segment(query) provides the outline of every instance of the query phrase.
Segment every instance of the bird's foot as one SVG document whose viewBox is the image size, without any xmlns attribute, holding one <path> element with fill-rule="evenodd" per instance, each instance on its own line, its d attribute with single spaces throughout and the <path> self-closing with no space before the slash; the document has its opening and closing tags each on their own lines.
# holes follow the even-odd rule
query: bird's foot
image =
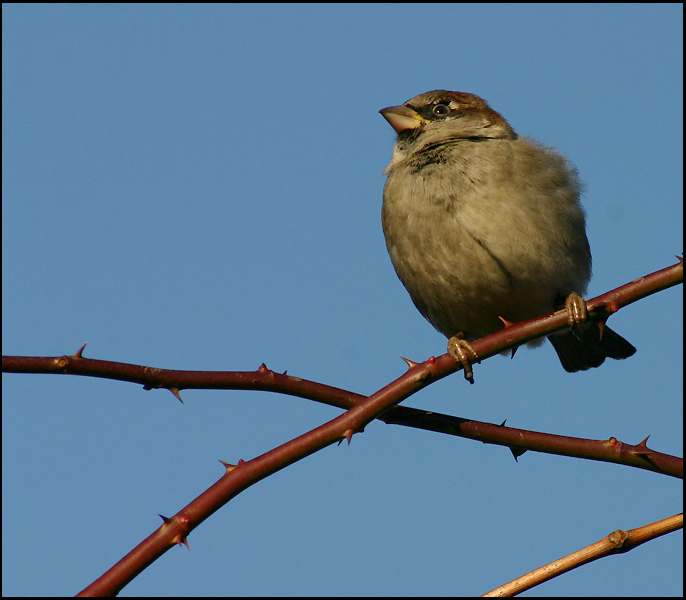
<svg viewBox="0 0 686 600">
<path fill-rule="evenodd" d="M 575 292 L 571 292 L 565 299 L 565 308 L 568 318 L 568 322 L 573 334 L 579 339 L 580 334 L 580 326 L 587 321 L 588 313 L 586 302 L 580 295 Z"/>
<path fill-rule="evenodd" d="M 449 339 L 447 351 L 455 361 L 462 365 L 464 372 L 465 379 L 471 383 L 469 384 L 474 384 L 473 372 L 471 364 L 476 362 L 480 362 L 478 355 L 468 341 L 464 339 L 464 333 L 460 332 Z"/>
</svg>

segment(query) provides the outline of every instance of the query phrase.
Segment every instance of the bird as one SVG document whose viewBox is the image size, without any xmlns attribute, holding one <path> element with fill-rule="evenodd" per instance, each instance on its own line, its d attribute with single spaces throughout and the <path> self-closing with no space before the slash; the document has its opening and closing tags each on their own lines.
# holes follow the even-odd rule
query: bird
<svg viewBox="0 0 686 600">
<path fill-rule="evenodd" d="M 419 312 L 440 332 L 449 338 L 448 353 L 464 367 L 466 380 L 474 383 L 472 365 L 479 360 L 470 342 L 503 329 L 503 322 L 518 323 L 565 307 L 568 311 L 570 327 L 549 337 L 564 369 L 571 373 L 600 366 L 606 358 L 625 359 L 637 352 L 633 345 L 608 327 L 588 320 L 584 297 L 591 275 L 592 259 L 580 197 L 583 189 L 576 168 L 556 150 L 516 133 L 506 120 L 476 94 L 436 89 L 419 95 L 401 105 L 388 107 L 379 111 L 397 134 L 391 162 L 384 172 L 387 177 L 383 190 L 382 226 L 392 265 Z M 544 342 L 540 339 L 528 343 L 532 348 Z"/>
</svg>

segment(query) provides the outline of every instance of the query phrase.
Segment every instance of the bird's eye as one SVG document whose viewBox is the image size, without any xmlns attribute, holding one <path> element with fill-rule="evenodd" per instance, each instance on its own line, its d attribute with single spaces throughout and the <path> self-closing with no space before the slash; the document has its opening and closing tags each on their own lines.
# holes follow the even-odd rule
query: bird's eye
<svg viewBox="0 0 686 600">
<path fill-rule="evenodd" d="M 432 110 L 433 115 L 437 117 L 443 117 L 447 116 L 450 112 L 450 108 L 447 104 L 443 103 L 439 103 L 434 106 Z"/>
</svg>

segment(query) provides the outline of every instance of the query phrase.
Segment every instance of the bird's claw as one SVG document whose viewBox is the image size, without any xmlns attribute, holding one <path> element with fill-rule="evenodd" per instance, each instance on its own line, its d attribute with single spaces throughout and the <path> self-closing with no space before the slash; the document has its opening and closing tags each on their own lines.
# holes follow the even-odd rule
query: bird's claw
<svg viewBox="0 0 686 600">
<path fill-rule="evenodd" d="M 468 341 L 464 339 L 464 333 L 459 333 L 449 339 L 447 351 L 455 361 L 462 365 L 464 372 L 465 379 L 471 383 L 469 384 L 474 384 L 473 372 L 471 364 L 475 362 L 480 362 L 478 355 Z M 470 354 L 472 358 L 470 361 Z"/>
<path fill-rule="evenodd" d="M 575 292 L 571 292 L 565 299 L 565 309 L 567 313 L 569 326 L 577 338 L 579 335 L 579 328 L 581 324 L 587 321 L 588 316 L 588 312 L 585 300 L 580 295 Z"/>
</svg>

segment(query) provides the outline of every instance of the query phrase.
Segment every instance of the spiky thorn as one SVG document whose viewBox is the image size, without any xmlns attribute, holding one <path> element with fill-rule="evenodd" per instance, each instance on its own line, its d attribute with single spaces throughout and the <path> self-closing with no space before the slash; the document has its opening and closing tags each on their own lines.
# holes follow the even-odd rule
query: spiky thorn
<svg viewBox="0 0 686 600">
<path fill-rule="evenodd" d="M 259 372 L 264 373 L 271 371 L 267 368 L 267 367 L 265 363 L 263 362 L 258 369 Z"/>
<path fill-rule="evenodd" d="M 411 360 L 401 356 L 400 358 L 408 365 L 408 370 L 420 364 Z"/>
<path fill-rule="evenodd" d="M 522 455 L 527 451 L 526 449 L 522 450 L 522 449 L 511 446 L 508 446 L 508 447 L 512 454 L 516 462 L 518 462 L 518 457 Z M 506 420 L 505 420 L 498 426 L 500 427 L 504 427 L 506 422 Z"/>
<path fill-rule="evenodd" d="M 508 320 L 500 316 L 499 315 L 499 320 L 503 323 L 505 328 L 511 327 L 512 326 L 516 324 Z"/>
<path fill-rule="evenodd" d="M 338 445 L 342 444 L 343 439 L 347 439 L 348 443 L 348 445 L 350 445 L 352 437 L 356 432 L 353 428 L 349 428 L 342 434 L 342 438 L 339 440 Z"/>
<path fill-rule="evenodd" d="M 171 387 L 167 388 L 182 404 L 183 402 L 183 401 L 179 393 L 179 388 L 174 387 Z"/>
<path fill-rule="evenodd" d="M 180 534 L 179 534 L 170 540 L 172 544 L 184 545 L 186 546 L 189 551 L 191 549 L 187 540 L 187 536 L 184 536 Z"/>
<path fill-rule="evenodd" d="M 170 540 L 171 544 L 185 545 L 189 551 L 191 549 L 187 540 L 187 535 L 179 533 Z M 177 521 L 182 525 L 188 527 L 189 523 L 189 519 L 186 515 L 182 514 L 178 514 L 176 517 Z M 165 520 L 165 525 L 172 521 L 174 519 L 165 519 L 165 517 L 161 517 Z"/>
<path fill-rule="evenodd" d="M 504 325 L 505 329 L 512 326 L 516 324 L 512 322 L 500 316 L 498 317 Z M 519 347 L 520 346 L 516 346 L 511 349 L 511 359 L 513 359 Z"/>
<path fill-rule="evenodd" d="M 606 323 L 606 320 L 602 320 L 597 323 L 599 331 L 599 340 L 602 340 Z"/>
<path fill-rule="evenodd" d="M 226 469 L 226 473 L 228 473 L 232 471 L 237 468 L 237 465 L 234 465 L 230 463 L 228 463 L 220 459 L 218 459 L 220 463 L 222 463 Z"/>
<path fill-rule="evenodd" d="M 180 545 L 184 544 L 190 551 L 189 545 L 187 541 L 187 537 L 179 534 L 173 538 L 172 537 L 171 543 Z M 164 523 L 163 527 L 171 523 L 174 520 L 161 514 L 158 515 L 163 519 Z"/>
<path fill-rule="evenodd" d="M 636 447 L 641 448 L 633 453 L 640 458 L 652 465 L 655 463 L 652 459 L 653 451 L 647 447 L 647 442 L 650 436 L 649 435 L 640 443 Z"/>
<path fill-rule="evenodd" d="M 516 448 L 511 446 L 508 446 L 508 447 L 512 454 L 516 462 L 518 462 L 518 457 L 523 455 L 527 450 L 525 449 Z"/>
<path fill-rule="evenodd" d="M 595 305 L 594 309 L 598 311 L 606 311 L 610 313 L 610 315 L 615 313 L 620 309 L 614 301 L 610 301 L 608 302 L 602 302 Z M 608 316 L 607 317 L 598 321 L 597 324 L 599 331 L 599 340 L 602 341 Z"/>
<path fill-rule="evenodd" d="M 640 449 L 634 453 L 640 457 L 645 458 L 653 452 L 647 447 L 647 442 L 650 436 L 649 434 L 642 442 L 636 445 Z"/>
<path fill-rule="evenodd" d="M 70 358 L 75 359 L 82 359 L 84 358 L 82 354 L 85 348 L 88 344 L 90 342 L 86 342 L 75 354 L 70 357 Z"/>
</svg>

